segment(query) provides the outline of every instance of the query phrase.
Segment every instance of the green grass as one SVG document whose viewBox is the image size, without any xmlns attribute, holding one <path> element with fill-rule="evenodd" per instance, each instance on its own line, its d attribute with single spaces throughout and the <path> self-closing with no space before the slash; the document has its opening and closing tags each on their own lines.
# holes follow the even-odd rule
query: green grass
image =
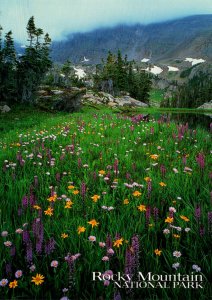
<svg viewBox="0 0 212 300">
<path fill-rule="evenodd" d="M 113 299 L 115 290 L 112 281 L 107 288 L 102 282 L 92 282 L 92 272 L 111 270 L 115 273 L 120 272 L 124 274 L 126 251 L 135 259 L 139 258 L 137 265 L 138 270 L 144 273 L 163 274 L 192 274 L 192 265 L 199 264 L 204 280 L 204 289 L 135 289 L 129 294 L 124 288 L 120 290 L 123 299 L 177 299 L 183 297 L 190 299 L 209 299 L 210 295 L 208 280 L 211 273 L 211 256 L 209 252 L 211 237 L 211 223 L 207 223 L 210 209 L 210 171 L 211 159 L 210 154 L 211 140 L 208 131 L 197 126 L 195 133 L 185 126 L 180 128 L 174 123 L 152 121 L 135 123 L 119 111 L 108 109 L 99 110 L 86 106 L 82 112 L 73 114 L 62 113 L 54 114 L 39 111 L 31 108 L 24 110 L 20 107 L 5 115 L 1 115 L 0 170 L 1 181 L 0 190 L 1 203 L 0 218 L 0 231 L 8 231 L 8 237 L 1 237 L 0 268 L 0 278 L 7 278 L 9 282 L 15 280 L 14 273 L 18 270 L 23 270 L 23 277 L 18 279 L 18 287 L 13 290 L 8 287 L 0 287 L 1 299 L 59 299 L 63 296 L 62 288 L 68 288 L 66 294 L 69 299 Z M 110 244 L 114 251 L 108 262 L 101 261 L 107 254 L 107 249 L 99 247 L 99 242 Z M 45 277 L 43 284 L 37 287 L 30 280 L 38 273 Z M 170 214 L 170 207 L 177 209 L 171 224 L 181 229 L 172 228 L 165 221 Z M 55 248 L 50 254 L 46 254 L 45 247 L 51 237 L 55 240 Z M 68 253 L 82 255 L 70 266 L 65 259 Z M 23 243 L 21 234 L 15 233 L 19 227 L 31 236 L 27 243 Z M 204 156 L 205 165 L 202 170 L 195 159 L 201 152 Z M 139 237 L 139 251 L 137 255 L 132 239 L 135 234 Z M 123 238 L 122 244 L 118 249 L 114 244 L 117 238 Z M 197 204 L 201 209 L 200 218 L 194 217 Z M 93 228 L 88 222 L 94 218 L 99 224 Z M 60 263 L 55 270 L 51 265 L 52 260 L 56 260 Z M 179 259 L 173 256 L 173 251 L 180 251 L 182 255 Z M 47 207 L 53 208 L 53 216 L 46 215 Z M 55 203 L 46 200 L 55 192 Z M 70 208 L 65 208 L 67 198 L 73 202 Z M 79 235 L 77 231 L 80 225 L 87 229 Z M 32 260 L 26 260 L 27 252 L 28 256 L 32 245 Z M 31 262 L 37 267 L 33 273 L 29 270 Z M 25 195 L 28 199 L 28 206 L 24 206 L 22 200 Z M 35 252 L 40 240 L 42 244 L 41 252 Z M 172 265 L 177 262 L 181 263 L 177 272 Z M 96 236 L 96 242 L 89 242 L 89 236 Z M 13 242 L 10 248 L 3 245 L 7 241 Z M 94 195 L 100 196 L 96 203 L 91 199 Z M 160 257 L 155 254 L 156 248 L 162 251 Z M 113 207 L 110 211 L 103 209 L 102 206 Z M 164 229 L 170 229 L 168 236 L 163 233 Z M 86 187 L 86 193 L 82 195 L 83 183 Z M 61 236 L 62 232 L 68 235 L 64 240 Z M 14 245 L 16 252 L 14 256 L 11 250 Z M 137 209 L 142 203 L 144 211 Z M 128 199 L 129 203 L 124 205 L 124 199 Z M 145 110 L 145 112 L 154 112 L 157 110 Z M 189 219 L 183 220 L 180 216 L 185 216 Z M 116 164 L 118 172 L 113 172 Z M 186 166 L 193 171 L 185 171 Z M 190 228 L 190 232 L 185 232 L 185 228 Z M 199 234 L 204 228 L 204 236 Z M 140 192 L 135 197 L 134 191 Z M 128 188 L 125 183 L 132 184 Z M 174 167 L 179 173 L 173 172 Z M 36 209 L 35 203 L 41 209 Z M 72 192 L 79 191 L 78 195 Z"/>
</svg>

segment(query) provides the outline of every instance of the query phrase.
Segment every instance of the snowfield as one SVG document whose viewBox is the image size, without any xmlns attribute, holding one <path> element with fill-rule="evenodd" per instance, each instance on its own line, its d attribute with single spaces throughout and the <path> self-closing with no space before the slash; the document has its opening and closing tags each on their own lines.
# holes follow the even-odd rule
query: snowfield
<svg viewBox="0 0 212 300">
<path fill-rule="evenodd" d="M 86 74 L 83 69 L 74 68 L 75 72 L 75 73 L 79 79 L 83 78 L 87 75 Z"/>
<path fill-rule="evenodd" d="M 190 62 L 192 63 L 192 67 L 193 66 L 200 63 L 203 63 L 207 60 L 201 59 L 203 58 L 198 59 L 190 58 L 186 58 L 185 61 Z"/>
<path fill-rule="evenodd" d="M 155 75 L 158 75 L 163 72 L 163 68 L 162 70 L 161 68 L 157 66 L 152 66 L 154 67 L 149 67 L 146 69 L 144 70 L 151 73 Z"/>
<path fill-rule="evenodd" d="M 169 71 L 175 72 L 179 71 L 179 68 L 170 66 L 168 66 L 168 71 L 171 72 Z"/>
</svg>

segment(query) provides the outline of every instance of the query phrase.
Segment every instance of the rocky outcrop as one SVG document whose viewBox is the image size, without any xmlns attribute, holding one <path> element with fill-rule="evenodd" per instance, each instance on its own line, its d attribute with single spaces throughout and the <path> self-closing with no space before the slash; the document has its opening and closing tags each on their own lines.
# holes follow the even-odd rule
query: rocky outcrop
<svg viewBox="0 0 212 300">
<path fill-rule="evenodd" d="M 0 112 L 2 113 L 6 113 L 10 111 L 11 109 L 5 102 L 1 102 L 0 105 Z"/>
<path fill-rule="evenodd" d="M 212 100 L 210 101 L 205 103 L 196 109 L 211 109 L 212 111 Z"/>
<path fill-rule="evenodd" d="M 47 110 L 56 111 L 61 111 L 72 112 L 79 111 L 81 107 L 81 102 L 82 96 L 86 93 L 86 89 L 84 88 L 80 88 L 60 89 L 49 89 L 49 87 L 38 91 L 37 94 L 38 96 L 36 100 L 36 105 L 43 109 Z"/>
<path fill-rule="evenodd" d="M 110 94 L 103 92 L 96 93 L 96 94 L 91 91 L 89 91 L 83 96 L 82 101 L 83 103 L 98 104 L 108 105 L 110 107 L 122 107 L 126 106 L 131 107 L 148 107 L 148 104 L 144 103 L 133 98 L 127 95 L 118 97 L 114 97 Z"/>
</svg>

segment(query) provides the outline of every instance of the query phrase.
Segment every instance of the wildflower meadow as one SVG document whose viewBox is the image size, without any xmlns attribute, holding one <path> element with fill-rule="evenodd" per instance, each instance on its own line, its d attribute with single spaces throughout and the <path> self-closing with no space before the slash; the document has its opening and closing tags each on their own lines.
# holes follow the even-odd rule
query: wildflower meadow
<svg viewBox="0 0 212 300">
<path fill-rule="evenodd" d="M 211 166 L 211 140 L 210 131 L 201 127 L 191 128 L 188 123 L 175 123 L 162 116 L 156 119 L 150 117 L 149 123 L 141 113 L 132 117 L 103 111 L 90 111 L 85 113 L 47 115 L 36 123 L 37 113 L 32 114 L 28 121 L 22 119 L 21 114 L 14 123 L 18 125 L 1 134 L 0 151 L 0 194 L 1 198 L 0 221 L 0 299 L 87 299 L 91 300 L 116 299 L 179 299 L 183 297 L 190 299 L 210 299 L 211 253 L 212 214 L 211 203 L 212 199 L 211 184 L 212 173 Z M 173 288 L 135 288 L 113 284 L 112 275 L 119 273 L 123 276 L 129 274 L 136 280 L 138 272 L 164 275 L 185 274 L 189 276 L 201 274 L 203 278 L 202 288 L 186 288 L 186 282 Z M 101 274 L 95 281 L 94 274 Z"/>
</svg>

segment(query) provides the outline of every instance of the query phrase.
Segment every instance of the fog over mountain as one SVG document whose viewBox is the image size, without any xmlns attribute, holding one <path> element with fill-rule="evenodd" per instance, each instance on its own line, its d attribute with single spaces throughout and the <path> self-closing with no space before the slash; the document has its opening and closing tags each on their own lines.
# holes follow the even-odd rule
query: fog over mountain
<svg viewBox="0 0 212 300">
<path fill-rule="evenodd" d="M 87 33 L 80 33 L 70 34 L 65 41 L 53 42 L 52 49 L 52 58 L 58 62 L 63 62 L 69 59 L 76 63 L 82 61 L 84 57 L 88 58 L 90 63 L 97 63 L 107 56 L 108 50 L 115 52 L 120 49 L 124 55 L 127 54 L 129 59 L 134 59 L 138 61 L 144 58 L 152 58 L 153 61 L 191 57 L 203 58 L 210 61 L 212 60 L 212 15 L 197 15 L 165 22 L 146 25 L 139 24 L 133 25 L 119 25 L 112 28 L 105 28 L 97 29 Z"/>
</svg>

